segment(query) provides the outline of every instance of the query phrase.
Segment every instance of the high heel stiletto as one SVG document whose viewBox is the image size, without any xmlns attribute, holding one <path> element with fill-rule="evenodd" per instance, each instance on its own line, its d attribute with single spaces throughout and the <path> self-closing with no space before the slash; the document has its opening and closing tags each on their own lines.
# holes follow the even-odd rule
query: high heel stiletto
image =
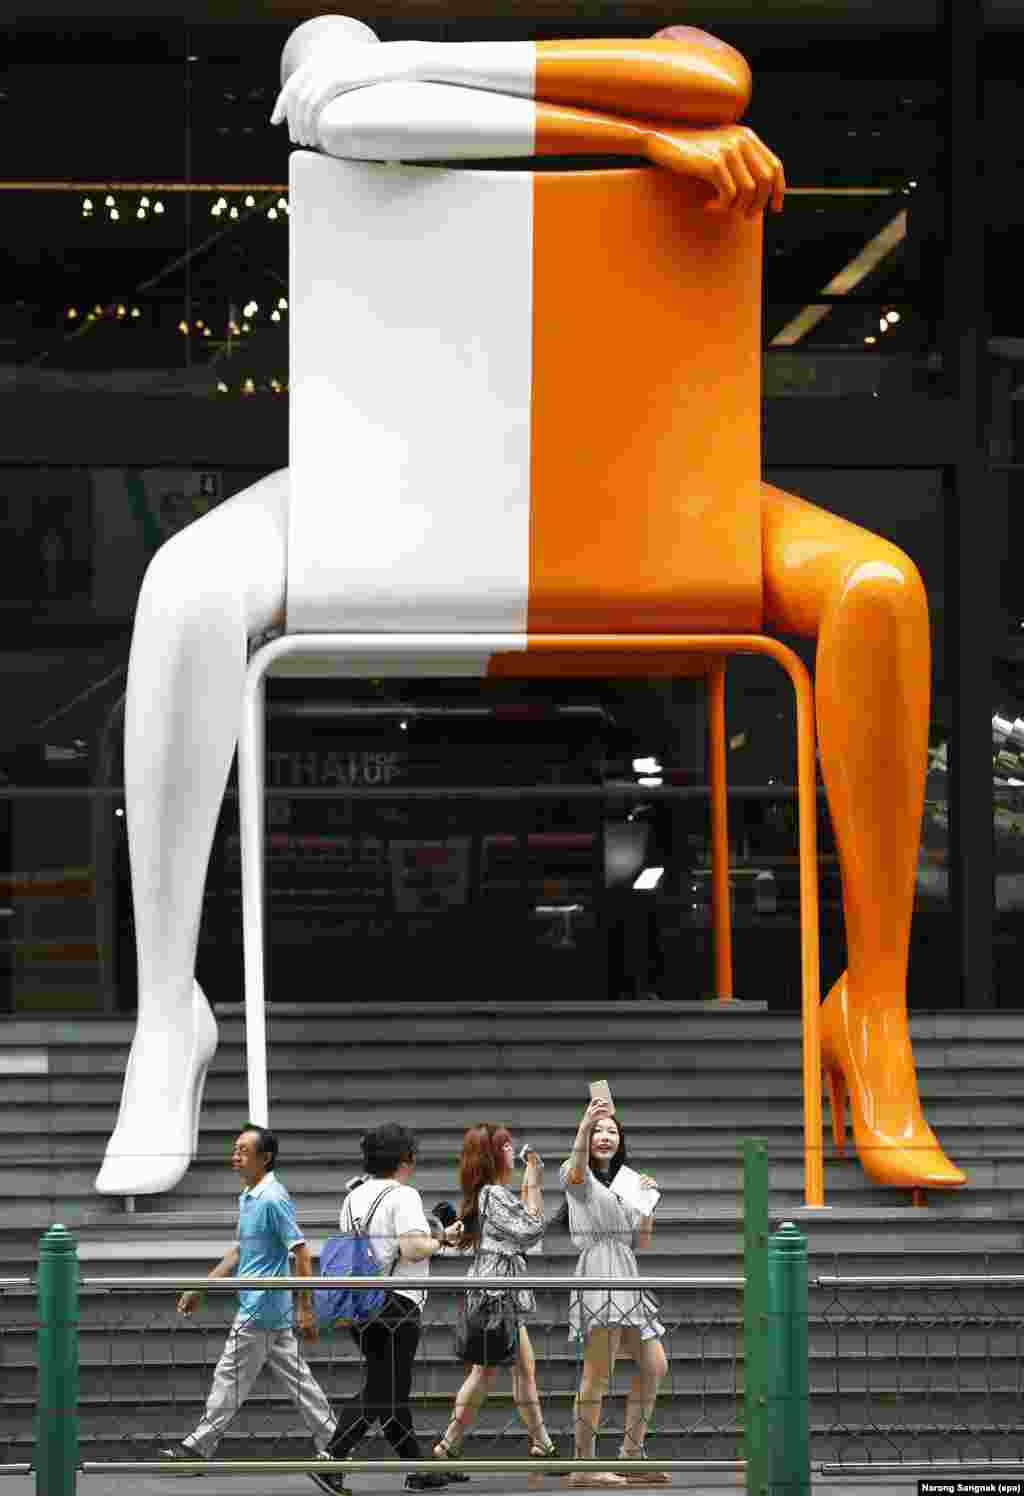
<svg viewBox="0 0 1024 1496">
<path fill-rule="evenodd" d="M 851 1008 L 845 973 L 832 989 L 821 1008 L 821 1057 L 830 1097 L 834 1141 L 840 1154 L 845 1149 L 845 1104 L 849 1102 L 856 1148 L 865 1172 L 877 1183 L 917 1190 L 925 1188 L 951 1189 L 965 1184 L 967 1175 L 948 1159 L 924 1117 L 920 1103 L 904 1003 L 880 1001 L 862 1011 Z"/>
<path fill-rule="evenodd" d="M 133 1083 L 133 1072 L 140 1066 L 148 1037 L 137 1033 L 128 1062 L 117 1122 L 107 1146 L 104 1162 L 93 1187 L 100 1193 L 125 1196 L 160 1193 L 171 1189 L 182 1179 L 197 1151 L 199 1120 L 206 1075 L 217 1046 L 218 1029 L 210 1006 L 198 983 L 194 983 L 190 1016 L 191 1046 L 180 1075 L 176 1105 L 168 1103 L 163 1093 L 150 1101 Z M 147 1041 L 166 1043 L 163 1039 Z"/>
<path fill-rule="evenodd" d="M 847 1096 L 846 1080 L 840 1069 L 829 1069 L 824 1072 L 829 1095 L 833 1137 L 836 1150 L 839 1155 L 844 1156 L 846 1140 L 845 1115 Z"/>
</svg>

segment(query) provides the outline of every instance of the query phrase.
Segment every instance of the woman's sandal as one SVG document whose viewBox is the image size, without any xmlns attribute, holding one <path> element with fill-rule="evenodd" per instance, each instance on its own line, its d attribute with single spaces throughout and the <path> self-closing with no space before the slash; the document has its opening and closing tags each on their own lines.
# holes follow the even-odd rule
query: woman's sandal
<svg viewBox="0 0 1024 1496">
<path fill-rule="evenodd" d="M 625 1472 L 624 1477 L 627 1484 L 637 1486 L 672 1485 L 672 1475 L 666 1471 L 652 1468 L 648 1470 L 637 1470 Z M 619 1454 L 621 1458 L 632 1458 L 637 1457 L 627 1454 L 626 1450 L 620 1449 Z M 640 1457 L 646 1461 L 648 1457 L 646 1451 L 642 1451 Z"/>
<path fill-rule="evenodd" d="M 462 1446 L 452 1446 L 442 1437 L 434 1446 L 432 1452 L 434 1458 L 440 1460 L 461 1459 L 463 1455 Z M 461 1471 L 446 1472 L 449 1483 L 461 1483 L 468 1482 L 471 1478 L 469 1474 Z"/>
<path fill-rule="evenodd" d="M 584 1470 L 571 1472 L 564 1478 L 567 1486 L 577 1488 L 595 1487 L 604 1488 L 617 1488 L 627 1486 L 626 1478 L 613 1472 Z"/>
<path fill-rule="evenodd" d="M 531 1443 L 529 1450 L 529 1456 L 531 1460 L 535 1460 L 541 1463 L 545 1461 L 560 1458 L 559 1451 L 555 1443 L 551 1440 L 546 1447 Z M 550 1476 L 561 1477 L 562 1471 L 547 1471 L 542 1473 Z"/>
</svg>

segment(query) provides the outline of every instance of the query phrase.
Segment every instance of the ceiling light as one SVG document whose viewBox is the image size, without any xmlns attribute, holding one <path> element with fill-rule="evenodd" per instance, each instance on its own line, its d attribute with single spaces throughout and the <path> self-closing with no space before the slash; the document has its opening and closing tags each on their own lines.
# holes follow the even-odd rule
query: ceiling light
<svg viewBox="0 0 1024 1496">
<path fill-rule="evenodd" d="M 140 200 L 140 206 L 147 209 L 150 205 L 150 199 L 146 196 L 142 196 Z"/>
<path fill-rule="evenodd" d="M 247 333 L 251 331 L 251 325 L 247 322 L 243 322 L 241 329 L 242 333 Z"/>
<path fill-rule="evenodd" d="M 77 319 L 79 314 L 77 310 L 78 309 L 73 306 L 67 308 L 66 314 L 67 318 L 72 320 Z"/>
<path fill-rule="evenodd" d="M 279 299 L 277 304 L 279 309 L 283 310 L 287 310 L 288 306 L 287 298 L 282 296 Z"/>
<path fill-rule="evenodd" d="M 118 304 L 116 310 L 116 315 L 120 318 L 126 317 L 127 309 L 123 304 Z"/>
<path fill-rule="evenodd" d="M 243 393 L 247 394 L 251 394 L 255 392 L 255 385 L 253 380 L 250 376 L 243 381 L 242 388 Z"/>
<path fill-rule="evenodd" d="M 239 215 L 237 206 L 231 206 L 229 213 L 229 217 L 236 221 Z"/>
<path fill-rule="evenodd" d="M 656 889 L 661 882 L 664 872 L 664 867 L 650 867 L 644 869 L 635 880 L 632 886 L 634 890 L 648 891 Z"/>
<path fill-rule="evenodd" d="M 145 220 L 147 216 L 146 210 L 140 206 L 137 210 L 136 217 L 140 220 Z"/>
<path fill-rule="evenodd" d="M 115 205 L 115 200 L 112 194 L 108 193 L 105 198 L 105 204 L 109 209 Z"/>
<path fill-rule="evenodd" d="M 218 381 L 216 388 L 218 392 L 224 393 L 228 392 L 228 385 L 222 380 Z"/>
<path fill-rule="evenodd" d="M 187 322 L 184 319 L 178 322 L 178 331 L 183 335 L 187 334 L 189 330 Z"/>
<path fill-rule="evenodd" d="M 281 314 L 279 310 L 275 309 L 271 314 L 271 321 L 279 323 L 281 320 Z"/>
<path fill-rule="evenodd" d="M 162 214 L 164 211 L 164 206 L 160 200 L 157 200 L 153 205 L 153 212 L 158 215 Z"/>
<path fill-rule="evenodd" d="M 267 215 L 269 219 L 273 221 L 277 219 L 278 215 L 277 210 L 272 207 L 269 211 Z"/>
<path fill-rule="evenodd" d="M 887 313 L 889 323 L 894 324 L 900 321 L 900 312 L 892 310 Z"/>
<path fill-rule="evenodd" d="M 887 317 L 883 316 L 879 321 L 879 330 L 883 333 L 887 331 L 889 326 Z"/>
<path fill-rule="evenodd" d="M 103 308 L 101 304 L 95 304 L 93 311 L 93 315 L 100 318 L 103 314 Z"/>
<path fill-rule="evenodd" d="M 83 199 L 82 207 L 84 211 L 89 212 L 93 211 L 93 203 L 91 199 L 87 197 Z"/>
<path fill-rule="evenodd" d="M 873 335 L 869 335 L 864 337 L 864 343 L 869 345 L 877 343 L 877 338 Z"/>
<path fill-rule="evenodd" d="M 648 787 L 661 787 L 663 782 L 660 777 L 642 777 L 637 781 L 641 786 Z"/>
<path fill-rule="evenodd" d="M 115 207 L 111 209 L 109 215 L 111 221 L 117 221 L 119 218 L 119 210 Z"/>
<path fill-rule="evenodd" d="M 654 757 L 643 757 L 632 760 L 632 765 L 634 772 L 638 774 L 652 774 L 659 773 L 661 769 L 661 763 Z"/>
<path fill-rule="evenodd" d="M 247 194 L 244 200 L 244 205 L 248 208 L 252 208 L 255 204 L 255 199 L 252 194 Z"/>
<path fill-rule="evenodd" d="M 134 319 L 139 318 L 141 314 L 139 307 L 132 307 L 130 315 Z"/>
</svg>

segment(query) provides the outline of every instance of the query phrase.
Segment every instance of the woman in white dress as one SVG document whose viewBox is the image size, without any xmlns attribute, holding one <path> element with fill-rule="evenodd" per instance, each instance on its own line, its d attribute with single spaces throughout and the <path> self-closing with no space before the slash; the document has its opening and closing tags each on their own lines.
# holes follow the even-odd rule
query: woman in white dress
<svg viewBox="0 0 1024 1496">
<path fill-rule="evenodd" d="M 666 1332 L 657 1317 L 657 1303 L 649 1293 L 626 1288 L 574 1291 L 570 1301 L 570 1338 L 583 1346 L 583 1370 L 575 1404 L 575 1449 L 577 1457 L 594 1458 L 603 1400 L 607 1395 L 616 1359 L 621 1353 L 631 1356 L 637 1366 L 626 1404 L 624 1434 L 619 1456 L 645 1458 L 644 1442 L 661 1382 L 668 1369 L 662 1338 Z M 621 1200 L 609 1187 L 626 1159 L 625 1129 L 613 1115 L 608 1101 L 592 1100 L 581 1119 L 571 1155 L 561 1166 L 560 1180 L 566 1192 L 570 1235 L 580 1254 L 575 1271 L 578 1276 L 636 1278 L 639 1272 L 633 1246 L 647 1247 L 653 1230 L 653 1219 Z M 623 1475 L 607 1472 L 574 1472 L 567 1477 L 568 1484 L 579 1487 L 670 1484 L 668 1473 L 651 1469 Z M 653 1188 L 655 1181 L 644 1174 L 642 1181 Z"/>
<path fill-rule="evenodd" d="M 460 1180 L 463 1192 L 460 1216 L 464 1226 L 463 1246 L 476 1249 L 466 1276 L 517 1278 L 526 1273 L 526 1251 L 540 1241 L 545 1231 L 541 1178 L 542 1165 L 537 1154 L 530 1151 L 519 1196 L 511 1189 L 515 1160 L 514 1144 L 509 1129 L 484 1122 L 466 1131 L 460 1163 Z M 536 1384 L 535 1359 L 525 1321 L 535 1312 L 534 1294 L 527 1286 L 515 1289 L 519 1326 L 517 1356 L 511 1364 L 514 1403 L 530 1435 L 530 1456 L 540 1460 L 556 1457 L 557 1450 L 546 1429 Z M 499 1367 L 473 1365 L 456 1397 L 453 1418 L 433 1452 L 436 1458 L 459 1458 L 463 1440 L 495 1380 Z"/>
</svg>

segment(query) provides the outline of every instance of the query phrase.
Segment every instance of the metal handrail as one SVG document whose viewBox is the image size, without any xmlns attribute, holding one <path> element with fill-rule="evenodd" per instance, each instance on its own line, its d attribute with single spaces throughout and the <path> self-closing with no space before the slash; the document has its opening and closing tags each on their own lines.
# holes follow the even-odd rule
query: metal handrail
<svg viewBox="0 0 1024 1496">
<path fill-rule="evenodd" d="M 234 1293 L 241 1291 L 291 1289 L 305 1291 L 322 1288 L 351 1288 L 369 1291 L 379 1290 L 384 1280 L 378 1277 L 214 1277 L 134 1277 L 84 1278 L 79 1281 L 82 1289 L 114 1291 L 135 1291 L 170 1290 L 190 1292 L 213 1290 L 217 1292 Z M 587 1277 L 560 1275 L 549 1277 L 494 1278 L 490 1277 L 432 1277 L 401 1280 L 404 1290 L 419 1292 L 437 1288 L 478 1289 L 490 1287 L 544 1289 L 623 1289 L 624 1281 L 621 1276 Z M 743 1289 L 745 1280 L 741 1277 L 701 1278 L 659 1277 L 629 1277 L 626 1282 L 629 1289 L 705 1287 Z"/>
<path fill-rule="evenodd" d="M 1024 1462 L 994 1459 L 974 1461 L 876 1461 L 815 1464 L 814 1468 L 821 1474 L 841 1476 L 853 1473 L 884 1474 L 961 1474 L 965 1472 L 987 1473 L 994 1470 L 1002 1474 L 1024 1471 Z"/>
<path fill-rule="evenodd" d="M 220 1461 L 216 1460 L 132 1461 L 86 1461 L 79 1468 L 86 1474 L 234 1474 L 271 1473 L 275 1475 L 315 1471 L 329 1473 L 438 1472 L 437 1459 L 331 1461 L 318 1458 L 273 1460 L 259 1459 Z M 592 1470 L 648 1471 L 653 1467 L 651 1459 L 596 1458 L 544 1459 L 543 1472 L 558 1474 Z M 443 1466 L 445 1471 L 502 1472 L 526 1472 L 535 1477 L 539 1472 L 537 1459 L 446 1459 Z M 744 1471 L 745 1460 L 677 1460 L 658 1456 L 654 1463 L 658 1469 L 699 1471 Z"/>
<path fill-rule="evenodd" d="M 849 1287 L 875 1287 L 890 1286 L 915 1287 L 1000 1285 L 1005 1286 L 1024 1286 L 1024 1274 L 976 1275 L 912 1275 L 820 1276 L 809 1278 L 809 1285 L 824 1288 Z"/>
</svg>

